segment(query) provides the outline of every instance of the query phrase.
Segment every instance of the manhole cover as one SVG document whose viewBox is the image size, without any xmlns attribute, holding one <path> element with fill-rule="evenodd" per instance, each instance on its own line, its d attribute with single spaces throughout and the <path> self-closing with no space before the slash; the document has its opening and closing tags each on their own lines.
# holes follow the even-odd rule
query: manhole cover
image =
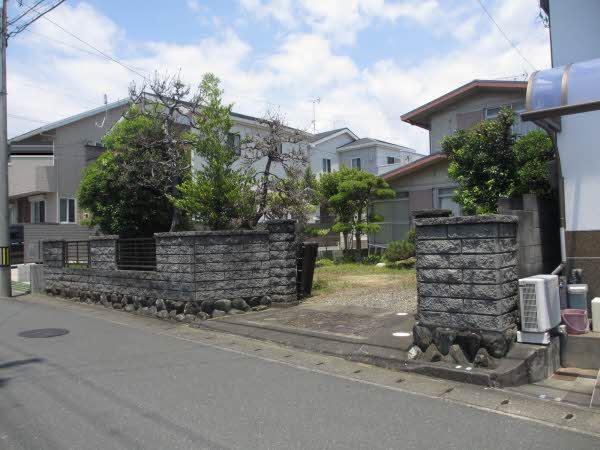
<svg viewBox="0 0 600 450">
<path fill-rule="evenodd" d="M 44 329 L 37 329 L 25 331 L 18 334 L 20 337 L 31 338 L 47 338 L 59 336 L 69 333 L 69 331 L 65 329 L 55 328 L 48 328 Z"/>
</svg>

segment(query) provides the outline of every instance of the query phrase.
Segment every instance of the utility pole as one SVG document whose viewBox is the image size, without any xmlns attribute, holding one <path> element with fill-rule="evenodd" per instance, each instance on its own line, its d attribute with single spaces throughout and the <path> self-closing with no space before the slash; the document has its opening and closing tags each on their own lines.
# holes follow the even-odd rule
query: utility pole
<svg viewBox="0 0 600 450">
<path fill-rule="evenodd" d="M 19 2 L 19 6 L 26 6 L 27 10 L 9 23 L 7 17 L 8 0 L 2 0 L 2 6 L 0 22 L 0 144 L 0 297 L 8 297 L 12 296 L 11 281 L 10 242 L 9 199 L 8 167 L 9 149 L 7 135 L 7 98 L 6 53 L 8 38 L 17 35 L 38 19 L 61 4 L 66 0 L 57 0 L 53 2 L 44 10 L 40 10 L 44 1 L 39 0 L 32 5 L 27 5 L 21 0 Z M 13 26 L 12 32 L 7 29 L 9 25 Z"/>
<path fill-rule="evenodd" d="M 8 158 L 9 152 L 7 138 L 7 98 L 6 75 L 6 51 L 8 35 L 7 30 L 7 12 L 8 0 L 2 0 L 0 43 L 0 250 L 2 254 L 0 265 L 0 297 L 10 297 L 12 294 L 11 285 L 11 281 L 9 217 L 8 196 Z"/>
</svg>

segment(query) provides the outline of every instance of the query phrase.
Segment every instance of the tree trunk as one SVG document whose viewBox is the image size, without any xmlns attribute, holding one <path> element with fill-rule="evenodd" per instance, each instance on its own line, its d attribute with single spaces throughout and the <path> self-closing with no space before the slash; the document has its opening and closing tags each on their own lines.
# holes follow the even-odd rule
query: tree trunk
<svg viewBox="0 0 600 450">
<path fill-rule="evenodd" d="M 270 168 L 273 161 L 268 157 L 265 167 L 263 175 L 261 184 L 259 206 L 258 211 L 253 222 L 252 226 L 255 226 L 266 212 L 268 195 L 268 188 L 270 173 Z"/>
<path fill-rule="evenodd" d="M 361 239 L 361 234 L 363 234 L 359 231 L 356 231 L 355 238 L 356 236 L 356 248 L 357 250 L 361 250 L 362 246 Z"/>
</svg>

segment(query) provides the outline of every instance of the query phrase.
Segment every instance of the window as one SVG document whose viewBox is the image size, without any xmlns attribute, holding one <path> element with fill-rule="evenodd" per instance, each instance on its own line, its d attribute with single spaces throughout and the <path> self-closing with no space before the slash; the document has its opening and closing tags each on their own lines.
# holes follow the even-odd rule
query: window
<svg viewBox="0 0 600 450">
<path fill-rule="evenodd" d="M 17 222 L 17 209 L 16 205 L 12 204 L 14 205 L 9 205 L 9 224 L 16 224 Z"/>
<path fill-rule="evenodd" d="M 387 164 L 395 164 L 396 162 L 396 158 L 392 156 L 387 156 Z"/>
<path fill-rule="evenodd" d="M 60 223 L 75 223 L 75 199 L 71 198 L 60 198 Z"/>
<path fill-rule="evenodd" d="M 437 188 L 437 193 L 436 206 L 440 209 L 448 209 L 452 211 L 452 216 L 460 216 L 461 214 L 460 207 L 453 199 L 455 188 Z"/>
<path fill-rule="evenodd" d="M 325 173 L 330 173 L 331 171 L 331 159 L 326 159 L 325 157 L 322 161 L 322 171 Z"/>
<path fill-rule="evenodd" d="M 241 137 L 239 134 L 235 133 L 228 133 L 227 140 L 227 145 L 235 151 L 236 155 L 240 155 L 241 153 Z"/>
<path fill-rule="evenodd" d="M 31 202 L 31 223 L 45 223 L 45 200 L 40 200 Z"/>
<path fill-rule="evenodd" d="M 516 102 L 518 103 L 503 105 L 499 107 L 489 108 L 485 108 L 485 119 L 495 119 L 498 115 L 499 112 L 502 107 L 507 107 L 511 109 L 515 112 L 515 121 L 512 127 L 512 132 L 519 136 L 526 134 L 530 131 L 536 128 L 535 124 L 528 122 L 523 123 L 520 117 L 520 113 L 525 112 L 525 106 L 523 102 Z"/>
<path fill-rule="evenodd" d="M 361 158 L 352 158 L 351 163 L 351 168 L 355 168 L 360 170 L 361 168 Z"/>
</svg>

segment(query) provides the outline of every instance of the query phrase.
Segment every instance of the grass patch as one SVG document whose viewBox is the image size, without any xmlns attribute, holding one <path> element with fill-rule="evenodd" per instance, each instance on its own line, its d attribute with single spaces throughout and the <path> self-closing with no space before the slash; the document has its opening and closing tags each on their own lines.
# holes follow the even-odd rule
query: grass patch
<svg viewBox="0 0 600 450">
<path fill-rule="evenodd" d="M 373 265 L 367 265 L 355 263 L 345 263 L 322 267 L 315 268 L 312 292 L 313 297 L 345 289 L 373 287 L 382 287 L 389 286 L 391 288 L 399 283 L 408 288 L 412 287 L 416 289 L 415 269 L 403 269 L 384 267 L 377 267 Z"/>
</svg>

